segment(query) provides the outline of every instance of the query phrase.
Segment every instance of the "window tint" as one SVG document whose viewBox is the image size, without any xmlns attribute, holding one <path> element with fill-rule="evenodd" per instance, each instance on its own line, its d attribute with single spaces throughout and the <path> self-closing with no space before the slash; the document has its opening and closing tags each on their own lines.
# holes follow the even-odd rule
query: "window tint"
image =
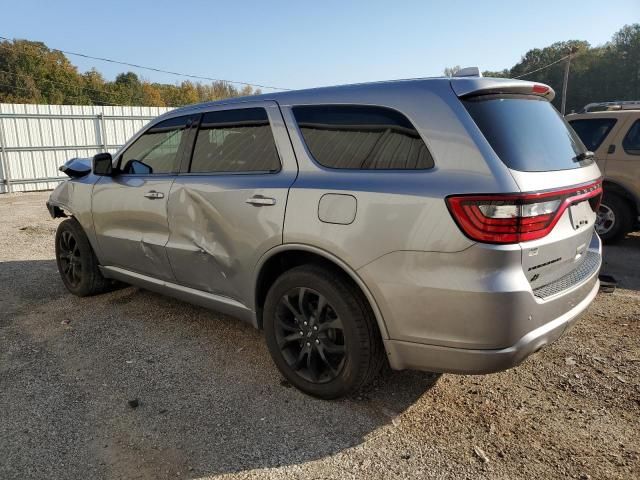
<svg viewBox="0 0 640 480">
<path fill-rule="evenodd" d="M 578 119 L 569 122 L 572 127 L 578 135 L 588 150 L 593 151 L 597 150 L 613 127 L 616 123 L 616 119 L 606 118 L 595 118 L 591 119 Z"/>
<path fill-rule="evenodd" d="M 586 149 L 576 134 L 547 100 L 534 96 L 507 96 L 487 95 L 463 100 L 463 104 L 497 155 L 508 168 L 521 171 L 551 171 L 577 168 L 594 162 L 592 158 L 578 163 L 575 158 Z"/>
<path fill-rule="evenodd" d="M 640 155 L 640 120 L 637 120 L 631 127 L 623 140 L 623 147 L 626 153 L 633 155 Z"/>
<path fill-rule="evenodd" d="M 125 174 L 163 174 L 175 172 L 178 167 L 178 160 L 177 155 L 184 132 L 191 117 L 178 117 L 161 122 L 149 129 L 128 148 L 121 156 L 120 167 Z"/>
<path fill-rule="evenodd" d="M 392 109 L 380 107 L 326 105 L 322 106 L 301 106 L 292 108 L 294 115 L 309 150 L 318 163 L 326 167 L 346 169 L 425 169 L 433 167 L 433 160 L 425 144 L 415 128 L 404 115 Z"/>
<path fill-rule="evenodd" d="M 265 108 L 249 108 L 205 113 L 202 119 L 197 137 L 190 169 L 191 173 L 270 171 L 279 171 L 280 163 Z"/>
</svg>

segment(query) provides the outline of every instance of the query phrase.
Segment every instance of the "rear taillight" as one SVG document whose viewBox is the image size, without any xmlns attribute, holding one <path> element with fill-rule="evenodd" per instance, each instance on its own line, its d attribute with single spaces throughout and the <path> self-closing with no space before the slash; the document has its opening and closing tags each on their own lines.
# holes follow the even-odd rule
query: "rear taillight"
<svg viewBox="0 0 640 480">
<path fill-rule="evenodd" d="M 546 192 L 502 195 L 491 195 L 493 194 L 451 196 L 446 199 L 450 212 L 464 233 L 470 238 L 479 242 L 503 244 L 522 242 L 542 238 L 551 231 L 566 209 L 572 204 L 588 200 L 593 211 L 597 211 L 602 195 L 602 186 L 600 181 L 594 183 L 574 188 Z"/>
</svg>

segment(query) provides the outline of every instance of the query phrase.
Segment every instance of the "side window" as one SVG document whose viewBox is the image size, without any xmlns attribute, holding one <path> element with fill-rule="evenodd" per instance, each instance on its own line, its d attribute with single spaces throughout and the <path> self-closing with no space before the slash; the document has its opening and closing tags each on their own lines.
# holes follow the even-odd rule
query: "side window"
<svg viewBox="0 0 640 480">
<path fill-rule="evenodd" d="M 622 144 L 625 152 L 631 155 L 640 155 L 640 120 L 636 120 L 627 133 L 623 140 Z"/>
<path fill-rule="evenodd" d="M 431 155 L 416 129 L 404 115 L 393 109 L 381 107 L 348 105 L 321 105 L 319 106 L 300 106 L 292 108 L 294 115 L 309 150 L 318 163 L 328 168 L 377 170 L 394 169 L 428 169 L 434 166 Z"/>
<path fill-rule="evenodd" d="M 596 151 L 605 139 L 615 124 L 617 119 L 609 118 L 594 118 L 592 119 L 579 119 L 568 122 L 578 135 L 589 151 Z"/>
<path fill-rule="evenodd" d="M 120 168 L 124 174 L 164 174 L 175 172 L 178 168 L 178 152 L 183 136 L 191 117 L 177 117 L 162 122 L 150 128 L 140 137 L 120 156 Z"/>
<path fill-rule="evenodd" d="M 254 172 L 270 172 L 279 171 L 280 163 L 266 110 L 262 108 L 245 108 L 205 113 L 201 121 L 197 136 L 190 168 L 190 173 Z"/>
</svg>

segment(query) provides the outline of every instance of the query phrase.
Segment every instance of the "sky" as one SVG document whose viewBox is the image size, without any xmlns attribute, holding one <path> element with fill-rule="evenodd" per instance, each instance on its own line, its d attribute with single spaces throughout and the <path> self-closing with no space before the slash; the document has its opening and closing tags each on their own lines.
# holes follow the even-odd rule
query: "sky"
<svg viewBox="0 0 640 480">
<path fill-rule="evenodd" d="M 292 89 L 359 82 L 441 75 L 447 66 L 478 66 L 482 70 L 499 70 L 513 66 L 527 50 L 570 39 L 586 40 L 593 45 L 604 44 L 625 24 L 640 22 L 640 0 L 564 0 L 552 2 L 481 0 L 366 1 L 328 0 L 311 2 L 303 0 L 239 1 L 158 0 L 112 1 L 5 1 L 1 7 L 0 36 L 41 41 L 54 48 L 185 73 Z M 148 81 L 174 83 L 184 78 L 69 56 L 82 72 L 94 67 L 110 80 L 123 71 L 132 70 Z"/>
</svg>

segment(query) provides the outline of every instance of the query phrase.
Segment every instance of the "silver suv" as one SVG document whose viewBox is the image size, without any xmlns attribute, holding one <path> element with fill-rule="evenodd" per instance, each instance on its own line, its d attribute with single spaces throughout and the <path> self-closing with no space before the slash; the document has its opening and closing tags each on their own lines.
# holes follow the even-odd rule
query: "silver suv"
<svg viewBox="0 0 640 480">
<path fill-rule="evenodd" d="M 72 178 L 54 190 L 47 205 L 53 217 L 71 216 L 60 224 L 54 243 L 62 281 L 70 292 L 82 296 L 103 292 L 115 280 L 163 293 L 238 317 L 263 330 L 275 364 L 292 384 L 311 395 L 335 399 L 369 383 L 386 360 L 392 368 L 477 374 L 508 369 L 560 336 L 597 295 L 602 246 L 593 228 L 602 191 L 600 172 L 590 153 L 549 102 L 555 92 L 544 84 L 474 76 L 385 82 L 278 93 L 185 107 L 160 116 L 128 142 L 113 158 L 107 152 L 94 156 L 92 170 L 85 160 L 72 160 L 62 167 Z"/>
</svg>

